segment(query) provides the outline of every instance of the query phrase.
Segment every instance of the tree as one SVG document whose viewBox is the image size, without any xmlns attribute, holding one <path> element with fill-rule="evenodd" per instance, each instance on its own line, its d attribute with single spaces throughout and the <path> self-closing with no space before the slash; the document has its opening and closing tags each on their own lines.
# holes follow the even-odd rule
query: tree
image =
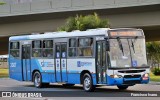
<svg viewBox="0 0 160 100">
<path fill-rule="evenodd" d="M 0 5 L 3 5 L 7 3 L 1 2 L 0 1 Z"/>
<path fill-rule="evenodd" d="M 101 28 L 105 28 L 109 27 L 109 23 L 107 19 L 102 19 L 95 13 L 92 15 L 85 15 L 87 16 L 78 15 L 75 17 L 69 17 L 66 22 L 65 25 L 58 28 L 58 31 L 65 31 L 69 32 L 73 30 L 77 30 L 84 31 L 88 29 Z"/>
<path fill-rule="evenodd" d="M 159 68 L 155 68 L 153 71 L 155 72 L 153 73 L 159 75 L 160 73 L 160 64 L 159 66 L 160 62 L 160 41 L 155 41 L 153 42 L 148 42 L 147 41 L 146 46 L 147 53 L 148 63 L 149 61 L 152 66 L 153 67 L 157 67 Z"/>
</svg>

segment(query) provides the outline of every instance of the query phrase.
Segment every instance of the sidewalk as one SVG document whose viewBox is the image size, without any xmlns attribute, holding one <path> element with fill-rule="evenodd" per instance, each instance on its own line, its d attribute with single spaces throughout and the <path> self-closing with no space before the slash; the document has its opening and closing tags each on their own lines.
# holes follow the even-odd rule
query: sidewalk
<svg viewBox="0 0 160 100">
<path fill-rule="evenodd" d="M 149 84 L 156 85 L 160 85 L 160 82 L 150 81 Z"/>
</svg>

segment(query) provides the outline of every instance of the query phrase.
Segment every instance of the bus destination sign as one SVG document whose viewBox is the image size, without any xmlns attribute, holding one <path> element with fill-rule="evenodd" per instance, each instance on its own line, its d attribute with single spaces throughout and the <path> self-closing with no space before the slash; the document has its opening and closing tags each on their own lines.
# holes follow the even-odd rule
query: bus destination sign
<svg viewBox="0 0 160 100">
<path fill-rule="evenodd" d="M 109 36 L 114 37 L 118 37 L 121 36 L 119 37 L 123 36 L 121 37 L 134 36 L 142 36 L 142 31 L 138 30 L 112 30 L 110 31 L 109 32 Z"/>
</svg>

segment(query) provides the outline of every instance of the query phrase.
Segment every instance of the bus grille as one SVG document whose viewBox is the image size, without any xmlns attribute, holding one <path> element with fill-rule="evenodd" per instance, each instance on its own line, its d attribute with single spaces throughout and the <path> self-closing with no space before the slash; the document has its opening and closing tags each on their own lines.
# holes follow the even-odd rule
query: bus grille
<svg viewBox="0 0 160 100">
<path fill-rule="evenodd" d="M 119 71 L 117 72 L 124 73 L 138 73 L 146 71 L 147 70 L 122 70 L 124 71 Z"/>
<path fill-rule="evenodd" d="M 131 80 L 129 81 L 124 81 L 123 84 L 132 84 L 141 83 L 141 81 L 139 80 Z"/>
<path fill-rule="evenodd" d="M 124 78 L 140 78 L 142 76 L 140 75 L 125 75 Z"/>
</svg>

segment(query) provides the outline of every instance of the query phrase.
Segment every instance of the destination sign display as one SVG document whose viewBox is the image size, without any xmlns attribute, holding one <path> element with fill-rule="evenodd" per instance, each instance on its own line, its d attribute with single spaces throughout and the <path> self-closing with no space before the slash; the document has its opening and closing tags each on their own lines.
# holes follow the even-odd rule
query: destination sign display
<svg viewBox="0 0 160 100">
<path fill-rule="evenodd" d="M 130 36 L 128 37 L 133 36 L 142 36 L 143 34 L 141 30 L 110 30 L 109 32 L 109 36 L 114 37 L 125 37 Z"/>
</svg>

